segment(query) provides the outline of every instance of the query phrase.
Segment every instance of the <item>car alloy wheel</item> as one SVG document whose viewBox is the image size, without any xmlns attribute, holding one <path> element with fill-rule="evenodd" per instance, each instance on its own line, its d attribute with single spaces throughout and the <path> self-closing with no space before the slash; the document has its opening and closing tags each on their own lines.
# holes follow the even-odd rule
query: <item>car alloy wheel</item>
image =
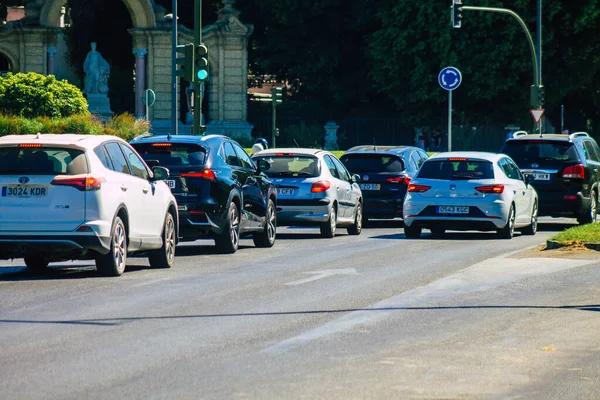
<svg viewBox="0 0 600 400">
<path fill-rule="evenodd" d="M 507 220 L 506 224 L 503 228 L 498 231 L 499 236 L 506 239 L 512 239 L 513 235 L 514 235 L 515 219 L 516 212 L 513 204 L 511 204 L 509 211 Z"/>
<path fill-rule="evenodd" d="M 522 234 L 529 235 L 533 235 L 537 232 L 538 218 L 538 205 L 536 200 L 534 204 L 531 217 L 530 224 L 521 230 Z"/>
<path fill-rule="evenodd" d="M 214 237 L 217 248 L 219 252 L 229 254 L 234 253 L 237 251 L 239 244 L 239 213 L 237 205 L 233 202 L 230 202 L 229 208 L 222 232 Z"/>
<path fill-rule="evenodd" d="M 96 260 L 96 266 L 98 271 L 105 276 L 118 276 L 122 275 L 126 267 L 127 257 L 127 233 L 123 222 L 120 217 L 116 216 L 113 224 L 110 245 L 110 249 L 107 254 L 99 256 Z"/>
<path fill-rule="evenodd" d="M 162 241 L 163 243 L 160 249 L 152 250 L 149 254 L 149 258 L 150 266 L 154 268 L 169 268 L 174 264 L 176 240 L 175 233 L 175 223 L 172 214 L 167 213 L 162 232 Z"/>
<path fill-rule="evenodd" d="M 276 237 L 276 219 L 275 206 L 272 200 L 269 200 L 266 212 L 265 219 L 265 226 L 263 231 L 254 233 L 253 236 L 253 241 L 257 247 L 271 247 L 274 245 Z"/>
<path fill-rule="evenodd" d="M 321 235 L 326 238 L 334 238 L 337 226 L 337 211 L 335 206 L 332 207 L 329 213 L 329 217 L 327 221 L 323 222 L 320 227 Z"/>
<path fill-rule="evenodd" d="M 127 256 L 126 251 L 126 239 L 125 230 L 122 224 L 117 224 L 113 236 L 113 255 L 115 264 L 117 271 L 123 272 L 125 268 L 126 260 Z"/>
<path fill-rule="evenodd" d="M 361 233 L 362 229 L 363 220 L 362 213 L 362 204 L 359 202 L 357 205 L 355 210 L 354 223 L 353 225 L 347 228 L 349 234 L 352 235 L 358 235 Z"/>
<path fill-rule="evenodd" d="M 230 233 L 231 243 L 233 247 L 237 249 L 239 242 L 239 214 L 236 206 L 231 207 L 229 214 L 230 228 Z"/>
</svg>

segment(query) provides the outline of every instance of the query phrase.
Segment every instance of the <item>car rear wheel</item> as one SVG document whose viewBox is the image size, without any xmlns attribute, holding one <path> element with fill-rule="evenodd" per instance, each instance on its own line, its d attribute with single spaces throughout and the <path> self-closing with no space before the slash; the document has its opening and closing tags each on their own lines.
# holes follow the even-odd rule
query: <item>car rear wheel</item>
<svg viewBox="0 0 600 400">
<path fill-rule="evenodd" d="M 239 213 L 238 208 L 234 202 L 231 202 L 227 216 L 226 223 L 221 234 L 215 236 L 215 242 L 217 249 L 220 253 L 229 254 L 234 253 L 237 251 L 239 244 Z"/>
<path fill-rule="evenodd" d="M 263 231 L 259 232 L 253 234 L 253 239 L 255 246 L 263 248 L 273 247 L 276 237 L 276 218 L 275 207 L 273 201 L 269 199 L 265 219 L 265 226 Z"/>
<path fill-rule="evenodd" d="M 49 262 L 46 258 L 39 254 L 27 254 L 24 258 L 24 262 L 29 270 L 35 272 L 39 272 L 43 270 L 48 266 Z"/>
<path fill-rule="evenodd" d="M 415 238 L 420 238 L 422 230 L 422 228 L 421 227 L 416 225 L 417 224 L 414 224 L 410 226 L 406 225 L 404 227 L 404 231 L 406 238 L 412 239 Z"/>
<path fill-rule="evenodd" d="M 337 211 L 335 206 L 333 206 L 330 211 L 328 220 L 320 225 L 321 236 L 327 238 L 333 238 L 335 235 L 337 224 Z"/>
<path fill-rule="evenodd" d="M 537 202 L 537 200 L 534 204 L 531 217 L 531 221 L 529 225 L 525 227 L 521 230 L 521 233 L 525 235 L 534 235 L 537 231 L 538 208 Z"/>
<path fill-rule="evenodd" d="M 596 195 L 594 191 L 591 192 L 590 201 L 590 207 L 586 213 L 582 215 L 578 218 L 578 223 L 581 224 L 586 224 L 591 223 L 596 221 L 597 213 L 597 202 Z"/>
<path fill-rule="evenodd" d="M 362 211 L 362 204 L 359 202 L 356 207 L 355 213 L 354 224 L 347 228 L 348 234 L 353 235 L 359 235 L 362 231 L 363 222 Z"/>
<path fill-rule="evenodd" d="M 500 238 L 507 239 L 512 239 L 513 235 L 514 235 L 515 217 L 515 210 L 514 205 L 511 204 L 508 215 L 507 221 L 504 227 L 498 230 L 498 235 Z"/>
<path fill-rule="evenodd" d="M 126 267 L 127 255 L 127 233 L 123 222 L 120 217 L 116 217 L 113 223 L 111 235 L 110 250 L 107 254 L 96 257 L 96 268 L 103 276 L 118 276 L 122 275 Z"/>
<path fill-rule="evenodd" d="M 171 213 L 167 213 L 164 224 L 162 234 L 162 245 L 160 249 L 153 250 L 149 252 L 149 263 L 152 268 L 171 268 L 174 264 L 176 240 L 176 232 L 174 219 Z"/>
</svg>

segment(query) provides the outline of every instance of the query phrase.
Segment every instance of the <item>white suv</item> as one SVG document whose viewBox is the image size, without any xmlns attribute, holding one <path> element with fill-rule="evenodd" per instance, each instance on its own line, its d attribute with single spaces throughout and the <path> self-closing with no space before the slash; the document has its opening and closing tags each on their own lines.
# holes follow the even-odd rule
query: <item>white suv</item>
<svg viewBox="0 0 600 400">
<path fill-rule="evenodd" d="M 162 180 L 168 176 L 168 170 L 161 167 L 149 168 L 133 148 L 122 139 L 111 136 L 64 134 L 40 134 L 35 135 L 15 135 L 0 137 L 0 259 L 24 258 L 27 268 L 40 271 L 51 262 L 78 259 L 95 259 L 97 270 L 104 275 L 119 276 L 124 272 L 128 253 L 148 251 L 151 267 L 168 268 L 173 265 L 178 234 L 178 222 L 177 203 L 169 188 Z"/>
</svg>

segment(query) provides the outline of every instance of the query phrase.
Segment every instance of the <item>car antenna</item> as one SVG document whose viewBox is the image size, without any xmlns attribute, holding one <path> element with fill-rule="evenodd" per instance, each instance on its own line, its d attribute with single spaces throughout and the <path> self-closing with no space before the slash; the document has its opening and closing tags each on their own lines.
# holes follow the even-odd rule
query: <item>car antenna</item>
<svg viewBox="0 0 600 400">
<path fill-rule="evenodd" d="M 171 133 L 169 132 L 167 136 L 167 140 L 169 140 L 170 142 L 171 138 Z"/>
<path fill-rule="evenodd" d="M 373 137 L 373 151 L 376 151 L 377 150 L 376 145 L 375 137 Z"/>
<path fill-rule="evenodd" d="M 296 140 L 294 139 L 293 138 L 294 144 L 295 142 L 296 147 L 300 148 L 300 147 Z"/>
</svg>

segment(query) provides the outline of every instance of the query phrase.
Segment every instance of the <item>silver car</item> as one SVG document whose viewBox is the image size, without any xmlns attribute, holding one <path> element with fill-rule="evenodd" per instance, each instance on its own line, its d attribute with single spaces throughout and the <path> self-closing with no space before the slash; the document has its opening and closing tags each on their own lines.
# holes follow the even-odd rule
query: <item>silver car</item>
<svg viewBox="0 0 600 400">
<path fill-rule="evenodd" d="M 335 236 L 337 227 L 346 227 L 350 235 L 359 235 L 362 230 L 362 193 L 357 183 L 358 175 L 351 176 L 345 167 L 332 153 L 317 149 L 289 148 L 279 148 L 260 151 L 252 156 L 255 161 L 264 160 L 270 162 L 270 168 L 263 172 L 275 183 L 277 194 L 277 226 L 319 226 L 323 237 L 331 238 Z"/>
</svg>

